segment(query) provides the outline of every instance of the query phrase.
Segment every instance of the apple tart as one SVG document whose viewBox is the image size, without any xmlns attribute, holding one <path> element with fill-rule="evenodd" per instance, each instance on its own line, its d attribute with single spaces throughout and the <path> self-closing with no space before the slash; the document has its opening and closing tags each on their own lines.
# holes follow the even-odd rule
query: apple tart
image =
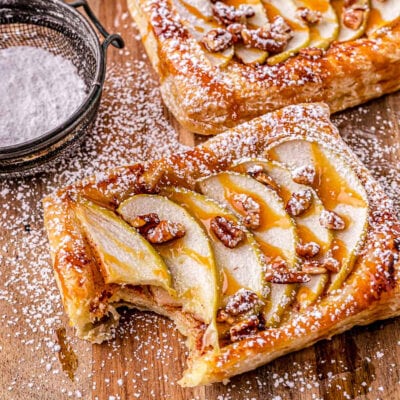
<svg viewBox="0 0 400 400">
<path fill-rule="evenodd" d="M 305 347 L 353 327 L 400 314 L 399 256 L 400 226 L 391 202 L 365 168 L 342 140 L 329 119 L 329 108 L 323 104 L 311 104 L 290 106 L 250 121 L 224 133 L 193 149 L 161 160 L 117 168 L 60 190 L 44 200 L 45 224 L 48 233 L 55 274 L 66 312 L 79 337 L 97 343 L 111 339 L 119 318 L 119 307 L 127 307 L 152 311 L 171 318 L 187 340 L 189 351 L 188 367 L 180 383 L 187 387 L 221 381 L 264 364 L 282 355 Z"/>
<path fill-rule="evenodd" d="M 180 123 L 189 130 L 201 134 L 212 135 L 268 112 L 293 104 L 322 101 L 328 104 L 333 113 L 400 89 L 400 2 L 396 0 L 162 0 L 128 0 L 129 9 L 139 28 L 145 48 L 159 77 L 164 101 Z"/>
</svg>

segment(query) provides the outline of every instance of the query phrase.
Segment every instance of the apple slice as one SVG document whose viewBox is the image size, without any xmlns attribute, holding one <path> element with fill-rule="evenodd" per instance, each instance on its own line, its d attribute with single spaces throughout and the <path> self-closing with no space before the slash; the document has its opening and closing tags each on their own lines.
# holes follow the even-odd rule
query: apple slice
<svg viewBox="0 0 400 400">
<path fill-rule="evenodd" d="M 367 35 L 371 34 L 378 29 L 388 24 L 396 19 L 400 17 L 400 1 L 396 0 L 388 0 L 384 1 L 378 0 L 371 0 L 371 8 L 366 30 Z"/>
<path fill-rule="evenodd" d="M 348 12 L 344 6 L 345 0 L 332 0 L 331 3 L 338 17 L 340 24 L 340 28 L 339 35 L 337 39 L 339 42 L 343 42 L 347 41 L 354 40 L 360 37 L 365 33 L 368 19 L 370 11 L 370 5 L 369 0 L 356 0 L 352 5 L 347 8 Z M 352 15 L 349 19 L 345 17 L 349 15 L 350 10 L 352 13 Z M 354 23 L 354 27 L 350 26 Z"/>
<path fill-rule="evenodd" d="M 135 195 L 122 203 L 117 211 L 128 223 L 139 216 L 154 213 L 158 215 L 159 219 L 182 224 L 185 229 L 185 235 L 178 239 L 166 243 L 153 246 L 165 261 L 171 273 L 173 285 L 178 297 L 182 302 L 183 311 L 191 313 L 198 319 L 212 327 L 212 331 L 216 332 L 215 323 L 216 313 L 219 301 L 218 297 L 219 281 L 216 264 L 210 242 L 203 229 L 195 219 L 182 207 L 163 196 L 153 195 Z"/>
<path fill-rule="evenodd" d="M 317 173 L 313 186 L 326 209 L 337 213 L 345 222 L 345 229 L 333 231 L 334 238 L 331 251 L 333 255 L 340 263 L 340 269 L 338 273 L 332 274 L 330 286 L 327 290 L 331 291 L 340 288 L 347 277 L 352 270 L 357 253 L 364 242 L 368 225 L 368 199 L 364 188 L 355 173 L 342 158 L 317 143 L 304 140 L 290 140 L 282 143 L 267 151 L 267 156 L 271 159 L 282 162 L 293 168 L 313 164 Z"/>
<path fill-rule="evenodd" d="M 236 224 L 240 224 L 236 216 L 216 202 L 199 193 L 181 188 L 170 188 L 165 191 L 166 196 L 186 209 L 198 220 L 202 223 L 210 238 L 217 264 L 224 276 L 225 286 L 224 296 L 226 301 L 228 296 L 235 294 L 239 289 L 243 288 L 251 290 L 261 297 L 263 296 L 265 263 L 260 250 L 252 234 L 242 225 L 241 228 L 245 233 L 245 239 L 237 246 L 233 248 L 226 247 L 216 236 L 210 227 L 211 220 L 216 217 L 223 217 Z"/>
<path fill-rule="evenodd" d="M 333 237 L 332 233 L 328 230 L 320 225 L 319 220 L 320 213 L 325 209 L 316 192 L 308 186 L 297 183 L 293 180 L 291 172 L 277 162 L 260 159 L 256 159 L 238 163 L 240 164 L 234 166 L 232 170 L 243 173 L 259 168 L 270 177 L 277 185 L 277 192 L 286 204 L 294 193 L 308 189 L 313 191 L 313 205 L 304 214 L 294 217 L 296 224 L 298 237 L 301 243 L 316 242 L 320 247 L 320 253 L 313 259 L 318 260 L 322 260 L 327 258 L 327 254 L 332 245 Z M 327 280 L 327 274 L 320 274 L 322 275 L 312 276 L 309 282 L 301 284 L 297 297 L 301 308 L 305 307 L 317 299 L 325 287 Z"/>
<path fill-rule="evenodd" d="M 339 32 L 339 23 L 337 15 L 335 11 L 331 5 L 329 0 L 309 1 L 311 0 L 295 0 L 296 5 L 299 7 L 304 7 L 312 11 L 321 13 L 322 18 L 321 21 L 316 24 L 309 25 L 310 33 L 310 41 L 307 47 L 321 48 L 326 49 L 333 41 L 337 39 Z"/>
<path fill-rule="evenodd" d="M 113 212 L 86 200 L 80 200 L 76 206 L 75 213 L 95 254 L 100 266 L 105 282 L 109 284 L 152 285 L 161 287 L 173 295 L 171 276 L 167 267 L 163 260 L 147 241 L 133 228 Z"/>
<path fill-rule="evenodd" d="M 276 192 L 246 175 L 230 172 L 222 172 L 199 181 L 198 186 L 202 193 L 226 206 L 240 217 L 245 216 L 238 211 L 234 198 L 238 195 L 246 195 L 255 201 L 260 207 L 260 227 L 252 230 L 255 238 L 268 260 L 280 258 L 286 261 L 290 269 L 298 270 L 298 258 L 296 253 L 297 237 L 295 225 L 293 221 L 286 212 L 282 201 Z M 272 326 L 278 323 L 282 314 L 293 299 L 296 292 L 297 284 L 271 284 L 271 292 L 265 314 L 266 325 Z"/>
<path fill-rule="evenodd" d="M 293 0 L 261 0 L 266 9 L 267 15 L 269 20 L 273 21 L 275 17 L 279 15 L 284 18 L 293 31 L 293 38 L 289 41 L 288 45 L 284 51 L 267 59 L 268 64 L 273 65 L 284 61 L 291 56 L 299 52 L 303 48 L 307 47 L 310 41 L 310 31 L 306 23 L 297 16 L 297 7 Z"/>
<path fill-rule="evenodd" d="M 207 1 L 195 0 L 173 0 L 173 3 L 182 19 L 186 21 L 186 25 L 189 31 L 200 44 L 205 34 L 206 34 L 211 30 L 219 28 L 223 28 L 223 26 L 214 19 L 212 10 L 211 3 Z M 207 51 L 203 45 L 201 45 L 205 55 L 213 66 L 222 67 L 228 64 L 233 57 L 234 53 L 234 47 L 232 46 L 222 52 L 214 53 Z"/>
</svg>

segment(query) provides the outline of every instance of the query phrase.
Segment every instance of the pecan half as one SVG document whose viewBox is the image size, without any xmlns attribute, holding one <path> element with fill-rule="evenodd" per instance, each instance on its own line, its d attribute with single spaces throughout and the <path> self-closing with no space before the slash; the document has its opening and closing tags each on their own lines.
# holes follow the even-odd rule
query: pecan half
<svg viewBox="0 0 400 400">
<path fill-rule="evenodd" d="M 308 275 L 302 271 L 290 270 L 287 264 L 284 260 L 279 259 L 272 262 L 269 268 L 266 272 L 263 279 L 267 282 L 282 284 L 297 283 L 307 283 L 310 279 L 309 275 Z"/>
<path fill-rule="evenodd" d="M 276 183 L 264 170 L 262 166 L 258 165 L 254 165 L 247 170 L 248 175 L 249 175 L 256 180 L 261 183 L 275 190 L 279 190 L 279 186 Z"/>
<path fill-rule="evenodd" d="M 140 234 L 145 235 L 149 229 L 153 228 L 160 223 L 160 221 L 159 216 L 155 213 L 149 213 L 151 214 L 140 215 L 133 219 L 134 220 L 129 221 L 132 226 L 135 227 Z"/>
<path fill-rule="evenodd" d="M 231 341 L 234 342 L 241 340 L 254 335 L 258 332 L 259 320 L 257 316 L 253 315 L 248 318 L 241 321 L 235 325 L 230 328 L 229 332 Z"/>
<path fill-rule="evenodd" d="M 306 7 L 299 7 L 297 10 L 297 14 L 302 20 L 311 25 L 315 25 L 321 22 L 322 18 L 322 13 L 318 11 L 312 10 Z"/>
<path fill-rule="evenodd" d="M 256 229 L 260 227 L 261 215 L 260 205 L 250 196 L 245 194 L 234 194 L 231 199 L 233 207 L 243 215 L 244 214 L 243 222 L 246 227 L 252 229 Z"/>
<path fill-rule="evenodd" d="M 222 24 L 227 25 L 235 23 L 246 23 L 246 19 L 254 16 L 255 12 L 253 8 L 249 6 L 243 4 L 236 8 L 233 6 L 228 5 L 220 1 L 213 4 L 212 9 L 214 15 L 216 19 L 222 23 Z"/>
<path fill-rule="evenodd" d="M 286 206 L 286 211 L 293 217 L 301 215 L 305 212 L 311 207 L 313 200 L 313 195 L 311 190 L 307 189 L 297 192 L 293 192 Z"/>
<path fill-rule="evenodd" d="M 343 24 L 350 29 L 355 30 L 359 29 L 363 23 L 364 21 L 364 10 L 362 9 L 357 9 L 351 8 L 349 9 L 345 9 L 342 16 L 343 20 Z"/>
<path fill-rule="evenodd" d="M 282 17 L 276 17 L 272 23 L 257 29 L 243 29 L 242 32 L 243 43 L 247 46 L 257 48 L 272 53 L 280 53 L 285 49 L 289 41 L 293 37 L 293 33 L 290 27 Z"/>
<path fill-rule="evenodd" d="M 232 34 L 233 42 L 234 43 L 236 43 L 242 40 L 241 31 L 246 27 L 244 24 L 238 23 L 235 23 L 228 25 L 226 28 L 228 32 Z"/>
<path fill-rule="evenodd" d="M 216 216 L 210 222 L 210 227 L 212 231 L 217 237 L 226 247 L 231 248 L 235 248 L 240 242 L 244 240 L 245 235 L 242 229 L 241 229 L 232 222 L 224 217 Z"/>
<path fill-rule="evenodd" d="M 318 254 L 320 250 L 320 246 L 318 243 L 314 242 L 309 242 L 303 244 L 299 243 L 296 247 L 296 251 L 299 256 L 306 258 L 310 258 L 314 257 Z"/>
<path fill-rule="evenodd" d="M 235 316 L 250 312 L 257 315 L 261 308 L 264 304 L 255 292 L 242 288 L 237 291 L 234 295 L 230 296 L 225 307 L 225 311 L 232 316 Z"/>
<path fill-rule="evenodd" d="M 316 261 L 305 261 L 302 266 L 302 272 L 309 275 L 318 275 L 323 274 L 328 272 L 326 268 L 321 265 L 320 262 Z"/>
<path fill-rule="evenodd" d="M 321 212 L 319 219 L 320 224 L 324 227 L 331 230 L 341 230 L 345 229 L 345 223 L 343 219 L 336 213 L 332 211 L 325 210 Z"/>
<path fill-rule="evenodd" d="M 333 257 L 329 257 L 322 261 L 322 262 L 321 266 L 325 268 L 329 271 L 335 273 L 339 272 L 340 268 L 340 262 L 336 259 Z"/>
<path fill-rule="evenodd" d="M 174 239 L 180 238 L 185 235 L 185 229 L 183 225 L 179 223 L 176 223 L 165 220 L 161 220 L 160 223 L 146 232 L 145 236 L 148 241 L 153 244 L 161 244 L 166 243 Z"/>
<path fill-rule="evenodd" d="M 219 28 L 208 31 L 202 39 L 202 42 L 206 48 L 210 52 L 220 52 L 225 50 L 230 47 L 233 43 L 233 37 L 231 33 L 224 29 Z"/>
<path fill-rule="evenodd" d="M 311 165 L 306 165 L 294 169 L 291 174 L 292 176 L 293 181 L 300 184 L 311 186 L 314 182 L 316 174 L 315 166 Z"/>
<path fill-rule="evenodd" d="M 309 275 L 302 271 L 293 271 L 287 270 L 286 272 L 276 271 L 267 271 L 264 278 L 265 281 L 268 282 L 280 284 L 301 283 L 305 283 L 310 281 Z"/>
</svg>

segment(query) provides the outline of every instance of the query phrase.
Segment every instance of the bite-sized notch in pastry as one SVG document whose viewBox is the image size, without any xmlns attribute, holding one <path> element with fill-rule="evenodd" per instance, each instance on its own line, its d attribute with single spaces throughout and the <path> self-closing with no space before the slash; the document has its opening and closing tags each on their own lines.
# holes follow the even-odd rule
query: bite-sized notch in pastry
<svg viewBox="0 0 400 400">
<path fill-rule="evenodd" d="M 306 102 L 322 101 L 328 104 L 333 113 L 400 89 L 400 3 L 396 0 L 323 0 L 319 1 L 297 0 L 128 0 L 129 9 L 139 28 L 148 55 L 160 78 L 162 97 L 180 123 L 193 132 L 209 135 L 214 135 L 250 119 L 285 106 Z"/>
<path fill-rule="evenodd" d="M 289 352 L 303 348 L 351 328 L 400 314 L 399 253 L 400 226 L 392 205 L 379 186 L 342 140 L 329 120 L 329 109 L 320 103 L 289 107 L 253 120 L 216 137 L 196 148 L 161 160 L 118 168 L 67 187 L 44 200 L 45 216 L 55 274 L 66 312 L 79 337 L 98 343 L 112 338 L 113 329 L 118 323 L 120 306 L 152 311 L 171 318 L 187 340 L 189 350 L 188 367 L 180 383 L 186 387 L 221 381 L 255 368 Z"/>
</svg>

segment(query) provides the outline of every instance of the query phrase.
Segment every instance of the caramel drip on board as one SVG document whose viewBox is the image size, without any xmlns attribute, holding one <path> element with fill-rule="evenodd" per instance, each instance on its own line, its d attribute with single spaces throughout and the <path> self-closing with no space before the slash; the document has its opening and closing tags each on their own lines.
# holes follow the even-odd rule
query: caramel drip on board
<svg viewBox="0 0 400 400">
<path fill-rule="evenodd" d="M 60 346 L 60 350 L 58 353 L 59 360 L 62 368 L 64 372 L 66 372 L 70 380 L 74 381 L 76 371 L 78 367 L 78 358 L 71 345 L 68 341 L 66 335 L 66 328 L 58 328 L 55 332 L 57 338 L 57 342 Z"/>
</svg>

